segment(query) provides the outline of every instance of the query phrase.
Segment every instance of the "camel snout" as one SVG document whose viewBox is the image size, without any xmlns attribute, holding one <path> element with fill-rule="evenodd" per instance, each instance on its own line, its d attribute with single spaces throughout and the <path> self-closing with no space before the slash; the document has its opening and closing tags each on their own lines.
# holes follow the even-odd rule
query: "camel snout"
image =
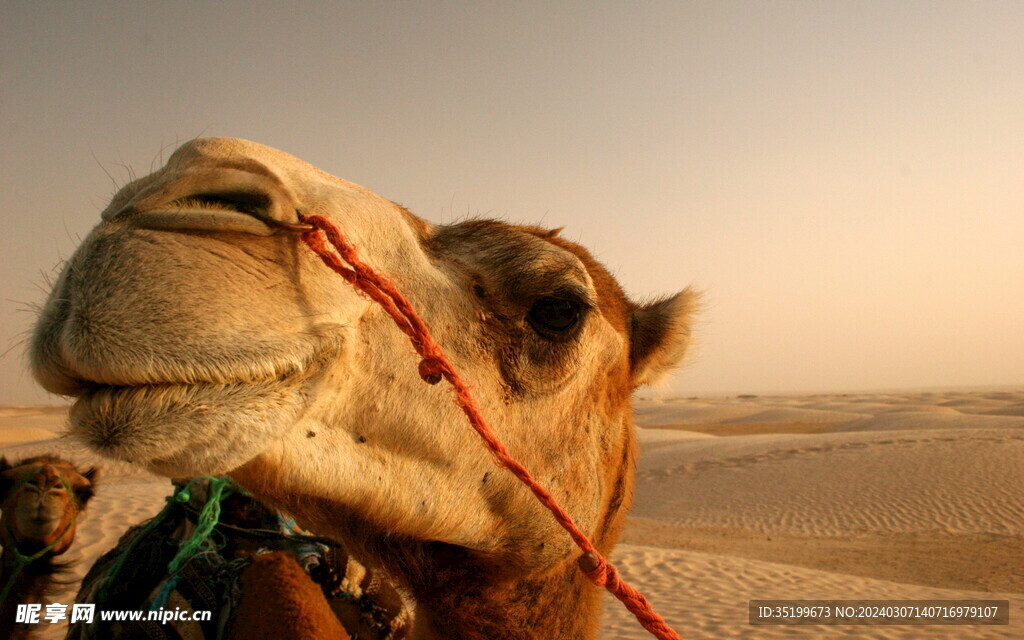
<svg viewBox="0 0 1024 640">
<path fill-rule="evenodd" d="M 164 176 L 143 187 L 128 203 L 114 211 L 104 212 L 104 220 L 109 223 L 122 223 L 134 228 L 174 231 L 201 231 L 249 234 L 259 236 L 270 236 L 283 231 L 299 232 L 312 230 L 312 226 L 301 223 L 298 212 L 300 206 L 275 174 L 259 163 L 235 161 L 205 164 L 197 168 Z"/>
<path fill-rule="evenodd" d="M 54 466 L 48 464 L 41 467 L 41 468 L 38 474 L 39 486 L 46 487 L 52 486 L 60 482 L 60 474 Z"/>
</svg>

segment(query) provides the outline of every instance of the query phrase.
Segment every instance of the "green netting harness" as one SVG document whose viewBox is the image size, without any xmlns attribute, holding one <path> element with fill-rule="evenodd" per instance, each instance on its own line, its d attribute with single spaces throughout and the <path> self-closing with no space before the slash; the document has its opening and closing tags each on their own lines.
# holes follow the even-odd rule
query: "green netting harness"
<svg viewBox="0 0 1024 640">
<path fill-rule="evenodd" d="M 220 519 L 222 501 L 237 489 L 227 476 L 198 476 L 191 479 L 166 498 L 167 503 L 160 513 L 148 522 L 122 553 L 103 578 L 97 601 L 105 601 L 109 589 L 114 583 L 138 543 L 146 539 L 147 535 L 167 518 L 174 508 L 175 504 L 185 504 L 191 500 L 191 484 L 197 480 L 204 479 L 209 481 L 209 493 L 206 501 L 199 513 L 197 525 L 188 538 L 181 542 L 177 552 L 167 567 L 170 578 L 157 595 L 150 608 L 157 609 L 164 606 L 169 595 L 177 583 L 177 577 L 181 569 L 186 563 L 211 544 L 210 535 Z"/>
</svg>

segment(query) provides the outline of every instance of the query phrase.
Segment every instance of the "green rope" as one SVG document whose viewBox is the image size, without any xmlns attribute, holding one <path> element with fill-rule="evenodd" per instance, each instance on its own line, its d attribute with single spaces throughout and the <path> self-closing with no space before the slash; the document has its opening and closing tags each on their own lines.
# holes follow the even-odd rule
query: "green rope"
<svg viewBox="0 0 1024 640">
<path fill-rule="evenodd" d="M 196 527 L 188 539 L 181 544 L 178 552 L 168 565 L 168 571 L 172 576 L 178 573 L 182 566 L 199 553 L 200 548 L 206 543 L 219 520 L 221 509 L 221 501 L 231 493 L 224 494 L 231 486 L 231 479 L 223 475 L 222 477 L 207 477 L 210 481 L 210 487 L 206 502 L 199 514 Z M 187 498 L 182 502 L 187 502 Z"/>
<path fill-rule="evenodd" d="M 199 514 L 196 527 L 188 538 L 179 545 L 178 550 L 166 568 L 171 578 L 168 584 L 173 585 L 177 573 L 185 563 L 194 558 L 209 539 L 220 517 L 220 502 L 230 495 L 231 479 L 226 476 L 201 475 L 191 478 L 175 491 L 173 495 L 167 497 L 167 505 L 151 520 L 146 523 L 103 577 L 100 589 L 96 593 L 96 602 L 105 602 L 111 588 L 138 544 L 143 540 L 170 515 L 176 504 L 187 504 L 191 499 L 191 483 L 199 479 L 210 480 L 210 493 Z"/>
<path fill-rule="evenodd" d="M 221 503 L 230 493 L 225 493 L 232 485 L 229 477 L 197 476 L 166 498 L 167 503 L 160 513 L 148 522 L 132 540 L 108 571 L 102 580 L 102 585 L 95 598 L 98 603 L 105 602 L 109 591 L 115 580 L 120 574 L 136 546 L 169 516 L 176 503 L 187 504 L 191 499 L 191 483 L 198 479 L 207 479 L 210 483 L 210 490 L 206 502 L 199 513 L 197 526 L 187 540 L 180 543 L 179 550 L 168 565 L 168 572 L 173 578 L 185 563 L 192 559 L 209 538 L 220 517 Z"/>
</svg>

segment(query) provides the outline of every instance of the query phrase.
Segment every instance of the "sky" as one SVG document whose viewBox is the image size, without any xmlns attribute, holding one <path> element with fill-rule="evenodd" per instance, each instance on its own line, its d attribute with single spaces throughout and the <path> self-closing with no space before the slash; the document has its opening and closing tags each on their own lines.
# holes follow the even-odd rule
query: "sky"
<svg viewBox="0 0 1024 640">
<path fill-rule="evenodd" d="M 278 147 L 345 179 L 364 185 L 436 223 L 479 214 L 564 229 L 564 236 L 587 245 L 637 299 L 669 294 L 690 284 L 706 293 L 690 360 L 660 393 L 685 395 L 1024 385 L 1024 4 L 1017 2 L 381 2 L 33 2 L 3 2 L 0 22 L 0 404 L 59 403 L 32 383 L 24 356 L 28 334 L 56 267 L 99 220 L 99 213 L 118 186 L 159 166 L 179 143 L 197 136 L 238 136 Z"/>
</svg>

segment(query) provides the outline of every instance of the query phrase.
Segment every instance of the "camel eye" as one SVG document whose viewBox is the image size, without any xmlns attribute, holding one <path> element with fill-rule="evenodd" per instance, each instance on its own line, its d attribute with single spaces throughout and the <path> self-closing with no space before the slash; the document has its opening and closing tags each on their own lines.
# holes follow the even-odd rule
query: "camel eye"
<svg viewBox="0 0 1024 640">
<path fill-rule="evenodd" d="M 527 321 L 534 330 L 543 337 L 554 339 L 563 337 L 578 324 L 581 314 L 581 304 L 572 300 L 548 296 L 538 299 L 530 309 L 527 315 Z"/>
</svg>

